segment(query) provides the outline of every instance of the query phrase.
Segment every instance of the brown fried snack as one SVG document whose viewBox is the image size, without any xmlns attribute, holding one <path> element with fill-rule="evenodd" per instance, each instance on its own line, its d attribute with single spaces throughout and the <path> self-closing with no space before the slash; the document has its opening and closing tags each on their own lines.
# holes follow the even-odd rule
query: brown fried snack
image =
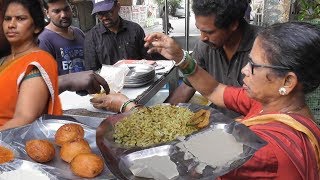
<svg viewBox="0 0 320 180">
<path fill-rule="evenodd" d="M 200 110 L 196 112 L 195 112 L 193 116 L 187 124 L 188 125 L 192 125 L 192 126 L 197 124 L 201 122 L 203 119 L 204 113 L 205 115 L 206 110 L 202 109 Z"/>
<path fill-rule="evenodd" d="M 204 114 L 200 116 L 195 119 L 196 118 L 192 118 L 187 124 L 189 126 L 194 126 L 200 123 L 204 120 L 205 116 L 205 114 Z"/>
<path fill-rule="evenodd" d="M 210 121 L 209 122 L 210 116 L 210 112 L 211 111 L 202 109 L 198 111 L 197 111 L 187 124 L 189 127 L 189 125 L 192 126 L 196 126 L 198 128 L 203 128 L 209 125 Z"/>
<path fill-rule="evenodd" d="M 64 143 L 69 142 L 70 142 L 85 138 L 84 137 L 84 131 L 82 126 L 78 124 L 73 123 L 67 124 L 66 124 L 60 127 L 57 131 L 55 135 L 55 143 L 60 146 L 62 146 Z"/>
<path fill-rule="evenodd" d="M 0 147 L 0 164 L 5 163 L 11 161 L 15 158 L 13 151 L 5 147 L 1 146 Z"/>
<path fill-rule="evenodd" d="M 204 116 L 203 117 L 203 121 L 202 121 L 199 123 L 197 125 L 198 128 L 203 128 L 209 125 L 210 121 L 209 122 L 210 116 L 210 111 L 206 111 Z"/>
<path fill-rule="evenodd" d="M 25 149 L 29 157 L 35 161 L 38 162 L 42 163 L 50 161 L 54 158 L 55 154 L 55 149 L 52 143 L 46 140 L 30 140 L 26 142 L 26 144 Z"/>
<path fill-rule="evenodd" d="M 71 142 L 68 142 L 63 144 L 60 150 L 60 155 L 61 159 L 62 159 L 67 162 L 70 163 L 75 156 L 82 153 L 91 153 L 91 149 L 87 141 L 86 141 L 82 139 L 80 140 L 75 141 Z"/>
<path fill-rule="evenodd" d="M 202 109 L 198 111 L 197 111 L 191 119 L 191 121 L 195 121 L 193 120 L 197 119 L 205 114 L 207 110 Z"/>
<path fill-rule="evenodd" d="M 95 177 L 100 174 L 103 170 L 104 166 L 104 163 L 101 157 L 95 154 L 90 153 L 87 153 L 83 154 L 79 154 L 73 158 L 73 159 L 70 164 L 71 169 L 74 174 L 81 177 L 87 178 L 91 178 Z"/>
</svg>

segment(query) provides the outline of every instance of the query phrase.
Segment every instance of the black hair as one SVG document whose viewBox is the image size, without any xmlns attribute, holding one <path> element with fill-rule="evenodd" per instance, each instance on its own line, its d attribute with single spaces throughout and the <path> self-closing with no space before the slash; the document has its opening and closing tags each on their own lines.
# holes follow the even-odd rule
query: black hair
<svg viewBox="0 0 320 180">
<path fill-rule="evenodd" d="M 48 4 L 49 3 L 55 3 L 61 0 L 42 0 L 43 2 L 43 6 L 47 11 L 49 7 Z M 66 0 L 67 3 L 70 3 L 69 0 Z"/>
<path fill-rule="evenodd" d="M 214 15 L 215 17 L 215 26 L 218 28 L 223 29 L 228 27 L 235 21 L 239 21 L 239 23 L 243 23 L 244 21 L 244 17 L 246 10 L 248 6 L 248 0 L 194 0 L 192 6 L 193 11 L 196 16 L 209 16 Z"/>
<path fill-rule="evenodd" d="M 304 93 L 308 93 L 314 90 L 319 86 L 320 82 L 320 28 L 314 25 L 308 23 L 300 22 L 292 22 L 290 23 L 275 24 L 265 29 L 259 33 L 258 37 L 261 43 L 262 48 L 265 52 L 268 60 L 270 64 L 274 65 L 287 67 L 291 69 L 297 76 L 300 83 L 302 83 Z M 277 71 L 280 76 L 282 71 L 282 75 L 288 72 L 280 70 L 272 70 Z"/>
<path fill-rule="evenodd" d="M 5 0 L 4 5 L 4 9 L 3 14 L 4 14 L 10 4 L 15 3 L 20 4 L 28 10 L 34 22 L 36 29 L 37 27 L 40 31 L 36 34 L 36 36 L 40 34 L 43 30 L 45 26 L 44 15 L 44 13 L 42 7 L 42 3 L 38 0 Z"/>
</svg>

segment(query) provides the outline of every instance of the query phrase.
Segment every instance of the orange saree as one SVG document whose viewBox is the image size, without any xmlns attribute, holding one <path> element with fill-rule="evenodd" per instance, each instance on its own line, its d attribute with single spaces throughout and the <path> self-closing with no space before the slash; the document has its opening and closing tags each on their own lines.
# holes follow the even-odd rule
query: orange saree
<svg viewBox="0 0 320 180">
<path fill-rule="evenodd" d="M 48 88 L 50 95 L 48 106 L 48 110 L 47 114 L 56 115 L 61 115 L 62 111 L 61 104 L 58 95 L 58 78 L 57 65 L 55 61 L 51 55 L 44 51 L 38 50 L 40 51 L 34 51 L 28 54 L 14 60 L 5 65 L 5 63 L 0 66 L 0 93 L 1 97 L 0 104 L 0 126 L 4 125 L 7 122 L 12 118 L 14 114 L 18 96 L 19 92 L 19 88 L 21 83 L 26 75 L 35 67 L 38 69 Z"/>
</svg>

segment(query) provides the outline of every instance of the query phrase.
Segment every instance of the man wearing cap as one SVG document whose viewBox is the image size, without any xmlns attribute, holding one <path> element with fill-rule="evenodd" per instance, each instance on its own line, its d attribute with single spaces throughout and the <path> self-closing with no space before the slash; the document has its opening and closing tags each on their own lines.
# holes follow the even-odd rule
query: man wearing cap
<svg viewBox="0 0 320 180">
<path fill-rule="evenodd" d="M 92 14 L 96 14 L 100 22 L 100 23 L 95 26 L 86 34 L 85 39 L 84 47 L 85 61 L 85 66 L 86 70 L 97 70 L 101 68 L 102 64 L 111 65 L 115 64 L 118 60 L 125 59 L 151 59 L 151 55 L 147 54 L 147 50 L 144 46 L 144 39 L 145 35 L 144 31 L 141 26 L 136 23 L 122 19 L 119 15 L 120 5 L 117 0 L 92 0 L 93 4 L 93 9 Z"/>
<path fill-rule="evenodd" d="M 62 75 L 77 72 L 84 71 L 84 54 L 83 50 L 84 38 L 84 34 L 79 28 L 71 26 L 72 20 L 72 13 L 70 5 L 67 0 L 43 0 L 43 3 L 47 17 L 50 19 L 50 23 L 46 26 L 44 30 L 39 36 L 39 47 L 44 50 L 50 53 L 56 60 L 58 65 L 58 69 L 59 75 Z"/>
</svg>

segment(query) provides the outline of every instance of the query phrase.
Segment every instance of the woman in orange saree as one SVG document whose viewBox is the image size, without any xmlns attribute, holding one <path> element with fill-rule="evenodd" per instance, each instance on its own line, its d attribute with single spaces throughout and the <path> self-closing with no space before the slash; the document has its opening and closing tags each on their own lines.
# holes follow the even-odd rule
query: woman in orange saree
<svg viewBox="0 0 320 180">
<path fill-rule="evenodd" d="M 41 5 L 39 1 L 31 1 L 27 0 L 19 1 L 11 0 L 4 4 L 4 13 L 3 30 L 6 37 L 11 46 L 11 54 L 5 57 L 0 60 L 0 92 L 1 96 L 0 107 L 0 130 L 12 128 L 28 124 L 39 118 L 43 114 L 62 115 L 61 104 L 58 95 L 58 81 L 57 66 L 55 61 L 51 55 L 41 50 L 37 46 L 37 36 L 43 29 L 45 25 Z"/>
</svg>

